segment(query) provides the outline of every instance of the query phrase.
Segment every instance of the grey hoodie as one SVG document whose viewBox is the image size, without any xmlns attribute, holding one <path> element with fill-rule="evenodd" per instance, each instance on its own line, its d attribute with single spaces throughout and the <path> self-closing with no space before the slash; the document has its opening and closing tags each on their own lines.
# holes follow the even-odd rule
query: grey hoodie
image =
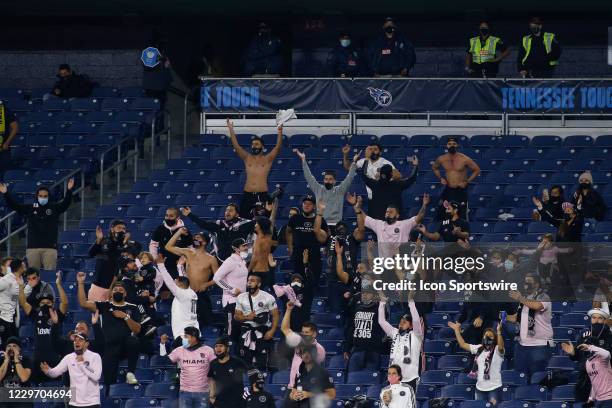
<svg viewBox="0 0 612 408">
<path fill-rule="evenodd" d="M 317 201 L 322 200 L 326 205 L 323 216 L 328 225 L 334 225 L 342 220 L 343 212 L 343 203 L 344 197 L 350 186 L 356 173 L 356 167 L 355 162 L 351 164 L 347 177 L 338 185 L 334 186 L 331 190 L 327 190 L 323 184 L 318 183 L 314 176 L 313 176 L 305 159 L 302 163 L 302 167 L 306 181 L 315 195 Z"/>
</svg>

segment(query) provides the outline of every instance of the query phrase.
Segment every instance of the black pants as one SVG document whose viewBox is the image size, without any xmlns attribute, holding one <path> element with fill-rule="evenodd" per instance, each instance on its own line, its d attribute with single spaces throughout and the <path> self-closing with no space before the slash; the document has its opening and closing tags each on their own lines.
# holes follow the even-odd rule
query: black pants
<svg viewBox="0 0 612 408">
<path fill-rule="evenodd" d="M 14 322 L 7 322 L 0 318 L 0 347 L 3 351 L 6 347 L 6 342 L 10 336 L 17 336 L 17 330 Z"/>
<path fill-rule="evenodd" d="M 12 168 L 12 164 L 11 159 L 10 150 L 5 150 L 7 151 L 0 151 L 0 179 L 3 183 L 4 181 L 4 173 Z"/>
<path fill-rule="evenodd" d="M 197 318 L 201 333 L 203 331 L 205 326 L 208 326 L 212 324 L 212 304 L 209 293 L 208 291 L 199 291 L 201 292 L 196 292 L 197 296 Z"/>
<path fill-rule="evenodd" d="M 459 203 L 459 217 L 469 222 L 468 215 L 469 210 L 468 205 L 468 195 L 467 188 L 461 188 L 459 187 L 453 188 L 446 186 L 443 191 L 439 199 L 438 218 L 439 220 L 443 220 L 447 218 L 445 214 L 446 210 L 443 205 L 444 201 L 454 201 Z"/>
<path fill-rule="evenodd" d="M 274 270 L 268 270 L 270 271 L 260 272 L 252 272 L 252 274 L 260 277 L 262 283 L 261 284 L 261 289 L 262 289 L 269 292 L 272 291 L 272 287 L 275 283 Z"/>
<path fill-rule="evenodd" d="M 305 267 L 303 260 L 303 253 L 304 249 L 308 249 L 309 253 L 309 269 L 311 276 L 306 278 L 311 279 L 312 287 L 317 289 L 322 269 L 322 261 L 319 247 L 305 248 L 299 248 L 297 247 L 293 249 L 292 260 L 294 267 L 294 272 L 306 277 Z"/>
<path fill-rule="evenodd" d="M 269 196 L 268 192 L 246 192 L 246 190 L 243 194 L 239 209 L 240 217 L 248 219 L 252 219 L 251 211 L 258 202 L 264 204 L 269 201 Z"/>
<path fill-rule="evenodd" d="M 235 354 L 239 350 L 241 327 L 240 323 L 234 318 L 235 308 L 236 307 L 235 303 L 230 303 L 232 304 L 227 304 L 224 308 L 224 312 L 226 313 L 225 328 L 225 333 L 229 336 L 232 343 L 232 348 Z"/>
<path fill-rule="evenodd" d="M 295 307 L 292 312 L 291 316 L 290 329 L 297 333 L 300 333 L 303 323 L 311 321 L 311 310 L 312 306 L 313 298 L 311 291 L 307 291 L 309 292 L 305 292 L 301 301 L 302 305 L 301 307 Z"/>
<path fill-rule="evenodd" d="M 249 367 L 258 369 L 263 372 L 267 372 L 270 352 L 271 348 L 271 340 L 265 340 L 263 337 L 256 340 L 256 345 L 254 350 L 244 346 L 242 337 L 247 331 L 251 330 L 251 326 L 243 326 L 241 329 L 241 339 L 240 356 L 246 363 Z M 262 328 L 260 331 L 264 334 L 269 328 Z"/>
<path fill-rule="evenodd" d="M 496 78 L 498 71 L 498 64 L 486 63 L 478 64 L 472 63 L 470 67 L 473 71 L 469 76 L 473 78 Z"/>
<path fill-rule="evenodd" d="M 103 364 L 103 371 L 104 381 L 107 387 L 116 383 L 120 360 L 127 357 L 128 363 L 128 372 L 135 372 L 140 351 L 140 342 L 138 337 L 134 336 L 127 336 L 123 341 L 112 343 L 106 343 L 105 348 L 105 354 L 102 362 Z"/>
<path fill-rule="evenodd" d="M 48 354 L 39 353 L 35 353 L 32 360 L 33 361 L 33 365 L 31 369 L 32 373 L 29 381 L 38 382 L 43 382 L 54 381 L 56 380 L 49 377 L 41 371 L 40 366 L 41 362 L 47 362 L 50 367 L 54 367 L 58 365 L 63 357 L 58 354 L 54 353 Z"/>
</svg>

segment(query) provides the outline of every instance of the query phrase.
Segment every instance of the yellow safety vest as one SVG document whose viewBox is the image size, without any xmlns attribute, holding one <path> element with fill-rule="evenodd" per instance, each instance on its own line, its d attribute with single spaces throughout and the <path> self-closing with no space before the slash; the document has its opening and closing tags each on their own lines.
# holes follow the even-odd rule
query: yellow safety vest
<svg viewBox="0 0 612 408">
<path fill-rule="evenodd" d="M 555 37 L 554 33 L 545 32 L 542 37 L 544 42 L 545 49 L 547 54 L 550 54 L 552 50 L 552 43 Z M 528 57 L 530 53 L 531 49 L 531 45 L 532 35 L 528 35 L 523 37 L 523 42 L 522 40 L 523 47 L 525 51 L 525 55 L 522 60 L 522 64 L 524 64 Z M 558 60 L 553 61 L 549 61 L 549 65 L 553 66 L 558 64 Z"/>
<path fill-rule="evenodd" d="M 470 49 L 469 51 L 472 55 L 472 59 L 473 63 L 478 64 L 489 62 L 495 58 L 496 51 L 496 47 L 501 38 L 490 36 L 486 39 L 484 47 L 481 46 L 480 37 L 474 37 L 470 39 Z"/>
</svg>

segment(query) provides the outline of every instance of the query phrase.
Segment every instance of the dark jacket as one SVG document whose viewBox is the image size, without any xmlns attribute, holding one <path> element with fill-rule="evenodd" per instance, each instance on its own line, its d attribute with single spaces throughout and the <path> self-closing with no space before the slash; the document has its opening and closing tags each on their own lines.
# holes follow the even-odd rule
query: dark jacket
<svg viewBox="0 0 612 408">
<path fill-rule="evenodd" d="M 606 205 L 600 193 L 592 188 L 588 190 L 587 194 L 582 197 L 582 210 L 584 218 L 593 218 L 599 221 L 603 221 L 605 216 L 606 209 Z M 578 194 L 581 194 L 580 188 L 573 196 L 572 203 L 576 204 L 577 200 Z"/>
<path fill-rule="evenodd" d="M 416 62 L 416 56 L 414 48 L 412 44 L 404 38 L 396 33 L 393 38 L 389 39 L 384 35 L 379 36 L 370 44 L 368 52 L 369 66 L 371 73 L 375 75 L 399 75 L 403 69 L 411 70 L 414 66 Z"/>
<path fill-rule="evenodd" d="M 367 175 L 367 171 L 368 161 L 366 160 L 363 166 L 357 171 L 365 183 L 372 191 L 372 198 L 368 204 L 368 215 L 373 218 L 377 219 L 384 220 L 386 210 L 389 204 L 393 204 L 402 210 L 402 192 L 409 187 L 416 181 L 417 175 L 418 167 L 413 167 L 409 176 L 398 180 L 392 180 L 387 182 L 370 178 Z"/>
<path fill-rule="evenodd" d="M 538 211 L 539 212 L 543 221 L 549 222 L 549 223 L 558 228 L 555 241 L 558 242 L 581 242 L 581 236 L 584 224 L 584 217 L 581 209 L 577 209 L 575 219 L 570 225 L 566 219 L 556 219 L 548 212 L 544 209 Z"/>
<path fill-rule="evenodd" d="M 384 332 L 378 322 L 378 309 L 379 303 L 373 301 L 369 304 L 365 304 L 358 300 L 349 310 L 347 314 L 347 320 L 345 330 L 345 336 L 344 351 L 352 353 L 359 351 L 364 351 L 381 352 L 383 348 Z"/>
<path fill-rule="evenodd" d="M 216 247 L 213 253 L 215 253 L 218 259 L 222 262 L 233 253 L 232 252 L 231 244 L 234 239 L 241 238 L 246 239 L 248 235 L 252 234 L 254 231 L 255 221 L 239 218 L 234 223 L 229 223 L 225 220 L 209 221 L 204 220 L 192 213 L 188 216 L 194 223 L 211 233 L 215 234 L 216 238 Z"/>
<path fill-rule="evenodd" d="M 42 206 L 36 202 L 32 204 L 21 204 L 16 202 L 9 192 L 4 195 L 8 207 L 27 219 L 28 235 L 27 248 L 57 248 L 58 234 L 60 215 L 69 208 L 72 198 L 72 190 L 67 190 L 64 198 L 60 201 Z"/>
<path fill-rule="evenodd" d="M 338 44 L 330 53 L 327 61 L 329 68 L 333 75 L 339 77 L 343 75 L 346 77 L 353 77 L 360 76 L 363 70 L 363 62 L 361 54 L 356 48 L 352 46 L 344 47 Z"/>
<path fill-rule="evenodd" d="M 519 46 L 517 59 L 519 70 L 532 70 L 539 71 L 553 69 L 549 62 L 558 60 L 561 54 L 561 48 L 556 38 L 552 41 L 550 54 L 547 54 L 544 44 L 543 33 L 537 37 L 530 35 L 531 39 L 531 49 L 529 55 L 523 64 L 523 59 L 525 56 L 525 50 L 522 43 L 522 38 Z"/>
<path fill-rule="evenodd" d="M 247 48 L 245 66 L 244 70 L 245 74 L 249 76 L 259 74 L 280 74 L 282 69 L 281 42 L 277 37 L 269 35 L 258 35 L 252 40 Z"/>
<path fill-rule="evenodd" d="M 144 90 L 159 91 L 167 91 L 169 88 L 172 81 L 172 77 L 170 68 L 166 67 L 163 62 L 152 68 L 147 67 L 143 67 L 142 85 Z"/>
<path fill-rule="evenodd" d="M 73 74 L 67 77 L 59 79 L 55 84 L 53 94 L 59 97 L 63 98 L 86 97 L 91 95 L 93 88 L 93 83 L 86 75 L 79 75 L 73 72 Z M 56 89 L 59 89 L 59 94 L 54 93 Z"/>
</svg>

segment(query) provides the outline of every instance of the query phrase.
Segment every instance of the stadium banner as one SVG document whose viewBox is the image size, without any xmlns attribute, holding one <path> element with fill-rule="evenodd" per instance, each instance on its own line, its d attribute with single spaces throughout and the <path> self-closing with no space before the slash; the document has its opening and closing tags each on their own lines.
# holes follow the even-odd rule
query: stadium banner
<svg viewBox="0 0 612 408">
<path fill-rule="evenodd" d="M 203 113 L 242 112 L 274 112 L 280 109 L 294 108 L 299 112 L 358 112 L 403 113 L 436 112 L 463 113 L 467 112 L 552 113 L 612 113 L 612 80 L 514 80 L 410 79 L 378 79 L 203 79 L 201 90 L 200 102 Z"/>
</svg>

